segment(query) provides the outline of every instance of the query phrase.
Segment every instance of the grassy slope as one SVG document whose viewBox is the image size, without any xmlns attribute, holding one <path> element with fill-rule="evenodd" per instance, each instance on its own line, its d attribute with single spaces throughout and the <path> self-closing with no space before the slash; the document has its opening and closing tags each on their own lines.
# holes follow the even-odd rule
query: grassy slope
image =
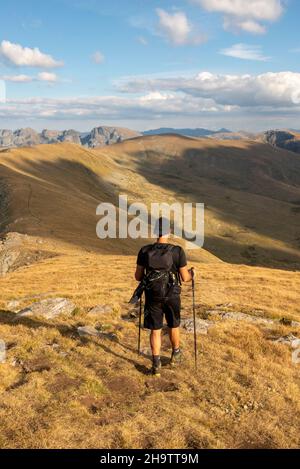
<svg viewBox="0 0 300 469">
<path fill-rule="evenodd" d="M 257 162 L 254 143 L 197 141 L 167 136 L 137 139 L 100 150 L 90 151 L 71 145 L 40 146 L 35 149 L 20 149 L 0 154 L 1 172 L 9 198 L 4 224 L 9 224 L 9 230 L 29 233 L 28 246 L 35 246 L 35 236 L 43 238 L 42 248 L 61 255 L 20 269 L 0 279 L 0 335 L 9 345 L 7 363 L 0 365 L 0 447 L 299 447 L 299 369 L 291 361 L 291 352 L 287 347 L 270 341 L 271 337 L 299 331 L 286 326 L 258 326 L 229 321 L 217 322 L 206 336 L 199 336 L 199 369 L 196 374 L 193 368 L 192 337 L 183 331 L 183 345 L 186 357 L 185 368 L 174 374 L 166 364 L 161 380 L 154 380 L 146 374 L 149 363 L 147 333 L 142 334 L 145 356 L 138 358 L 135 352 L 137 329 L 136 321 L 126 321 L 128 310 L 126 302 L 134 283 L 131 276 L 134 269 L 136 245 L 130 240 L 117 248 L 113 242 L 101 243 L 95 238 L 95 207 L 100 200 L 115 200 L 119 190 L 129 193 L 131 199 L 153 200 L 198 199 L 202 193 L 207 204 L 207 248 L 191 255 L 199 273 L 197 279 L 197 313 L 200 318 L 208 309 L 231 302 L 230 309 L 268 317 L 287 317 L 300 320 L 299 300 L 300 274 L 292 270 L 292 263 L 299 254 L 295 240 L 299 222 L 290 202 L 300 199 L 297 178 L 298 167 L 288 152 L 275 152 L 267 146 L 260 147 L 265 165 L 253 176 L 247 164 L 234 173 L 238 158 Z M 78 307 L 72 318 L 60 318 L 53 321 L 25 319 L 20 323 L 13 323 L 13 313 L 6 308 L 8 299 L 20 299 L 20 307 L 32 303 L 31 297 L 43 293 L 47 296 L 66 296 L 72 298 Z M 82 340 L 77 336 L 76 326 L 91 323 L 117 335 L 117 343 L 106 338 Z M 231 255 L 233 262 L 250 261 L 241 255 L 243 244 L 256 245 L 257 254 L 251 263 L 281 265 L 290 271 L 224 263 Z M 94 319 L 87 314 L 88 308 L 98 303 L 108 303 L 114 307 L 112 313 Z M 191 317 L 191 288 L 185 285 L 183 293 L 183 316 Z M 251 215 L 252 228 L 246 228 L 245 211 Z M 163 356 L 168 357 L 167 341 L 165 337 Z M 191 150 L 203 160 L 199 165 Z M 277 220 L 287 220 L 289 229 Z M 291 164 L 296 165 L 292 175 L 289 169 Z M 179 179 L 179 167 L 184 178 Z M 162 167 L 151 166 L 154 161 Z"/>
</svg>

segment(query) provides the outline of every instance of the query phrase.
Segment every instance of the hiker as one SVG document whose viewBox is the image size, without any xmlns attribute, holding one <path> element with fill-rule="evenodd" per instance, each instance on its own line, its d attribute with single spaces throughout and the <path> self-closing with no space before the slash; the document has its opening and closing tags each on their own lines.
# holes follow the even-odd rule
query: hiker
<svg viewBox="0 0 300 469">
<path fill-rule="evenodd" d="M 147 245 L 140 249 L 137 259 L 137 263 L 135 275 L 135 280 L 140 281 L 145 280 L 146 287 L 145 292 L 144 323 L 144 328 L 151 330 L 150 341 L 153 361 L 151 371 L 153 375 L 160 376 L 161 362 L 160 356 L 161 342 L 161 332 L 163 325 L 163 318 L 165 316 L 169 332 L 169 336 L 172 347 L 172 353 L 170 363 L 173 366 L 181 362 L 182 357 L 182 353 L 180 349 L 180 333 L 179 335 L 181 301 L 180 297 L 181 289 L 181 282 L 188 282 L 192 280 L 193 276 L 193 269 L 188 269 L 186 257 L 184 250 L 180 247 L 169 243 L 168 240 L 170 233 L 170 225 L 168 220 L 162 217 L 157 220 L 154 232 L 157 237 L 157 241 L 153 244 Z"/>
</svg>

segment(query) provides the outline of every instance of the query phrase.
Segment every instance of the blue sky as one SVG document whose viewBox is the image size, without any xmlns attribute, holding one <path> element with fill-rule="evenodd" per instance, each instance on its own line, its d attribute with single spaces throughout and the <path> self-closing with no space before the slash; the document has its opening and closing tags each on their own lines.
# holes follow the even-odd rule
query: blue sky
<svg viewBox="0 0 300 469">
<path fill-rule="evenodd" d="M 234 130 L 261 130 L 273 127 L 300 128 L 299 116 L 300 104 L 300 36 L 299 32 L 300 2 L 296 0 L 182 0 L 175 1 L 131 0 L 51 0 L 51 2 L 13 0 L 1 3 L 0 32 L 0 77 L 6 88 L 6 100 L 0 101 L 0 128 L 13 128 L 30 126 L 39 130 L 43 128 L 73 128 L 85 131 L 96 125 L 119 125 L 141 130 L 163 126 L 184 127 L 228 127 Z"/>
</svg>

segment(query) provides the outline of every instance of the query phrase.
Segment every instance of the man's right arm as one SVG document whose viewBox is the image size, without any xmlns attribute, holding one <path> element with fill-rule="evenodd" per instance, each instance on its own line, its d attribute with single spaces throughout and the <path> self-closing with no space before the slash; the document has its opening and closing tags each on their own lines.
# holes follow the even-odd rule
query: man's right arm
<svg viewBox="0 0 300 469">
<path fill-rule="evenodd" d="M 183 282 L 188 282 L 192 280 L 193 276 L 190 268 L 189 270 L 187 266 L 186 266 L 179 268 L 180 276 Z"/>
<path fill-rule="evenodd" d="M 137 262 L 135 274 L 135 279 L 140 282 L 143 278 L 144 277 L 144 273 L 145 267 L 144 268 L 145 262 L 145 261 L 143 249 L 140 249 L 140 250 L 137 257 Z"/>
<path fill-rule="evenodd" d="M 138 265 L 137 264 L 135 274 L 135 278 L 137 281 L 141 281 L 143 279 L 144 275 L 144 267 L 139 265 Z"/>
<path fill-rule="evenodd" d="M 187 264 L 186 254 L 182 248 L 180 248 L 179 257 L 179 271 L 182 282 L 189 282 L 192 280 L 193 276 L 192 269 L 188 269 Z"/>
</svg>

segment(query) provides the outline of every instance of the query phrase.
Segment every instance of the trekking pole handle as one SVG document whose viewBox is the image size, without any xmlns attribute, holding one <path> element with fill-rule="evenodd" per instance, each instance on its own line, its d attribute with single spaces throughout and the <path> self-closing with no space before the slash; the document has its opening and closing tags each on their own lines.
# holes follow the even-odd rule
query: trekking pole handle
<svg viewBox="0 0 300 469">
<path fill-rule="evenodd" d="M 194 280 L 195 274 L 195 269 L 196 268 L 192 267 L 189 269 L 191 276 L 192 280 Z"/>
</svg>

